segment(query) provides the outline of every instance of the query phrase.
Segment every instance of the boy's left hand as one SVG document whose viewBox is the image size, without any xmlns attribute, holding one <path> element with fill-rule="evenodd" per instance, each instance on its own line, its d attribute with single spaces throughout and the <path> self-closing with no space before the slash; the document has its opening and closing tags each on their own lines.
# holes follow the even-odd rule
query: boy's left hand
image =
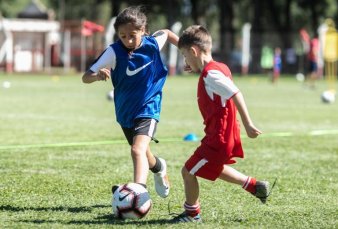
<svg viewBox="0 0 338 229">
<path fill-rule="evenodd" d="M 261 131 L 253 125 L 249 125 L 245 127 L 247 135 L 250 138 L 255 138 L 263 132 Z"/>
</svg>

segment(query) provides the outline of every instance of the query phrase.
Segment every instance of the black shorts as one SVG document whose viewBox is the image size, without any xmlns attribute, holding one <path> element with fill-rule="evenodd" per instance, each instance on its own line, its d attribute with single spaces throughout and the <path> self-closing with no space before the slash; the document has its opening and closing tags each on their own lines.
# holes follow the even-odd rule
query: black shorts
<svg viewBox="0 0 338 229">
<path fill-rule="evenodd" d="M 122 129 L 127 140 L 130 146 L 133 142 L 133 138 L 137 135 L 144 135 L 148 136 L 157 143 L 158 143 L 158 140 L 154 138 L 155 132 L 156 132 L 157 122 L 155 119 L 145 118 L 139 118 L 141 119 L 136 119 L 134 122 L 134 127 L 130 128 L 126 128 L 122 127 Z"/>
</svg>

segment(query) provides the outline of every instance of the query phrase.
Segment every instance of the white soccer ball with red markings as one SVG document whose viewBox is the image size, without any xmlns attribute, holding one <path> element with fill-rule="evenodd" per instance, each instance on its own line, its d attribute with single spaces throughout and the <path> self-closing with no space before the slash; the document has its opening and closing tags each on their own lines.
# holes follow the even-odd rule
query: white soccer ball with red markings
<svg viewBox="0 0 338 229">
<path fill-rule="evenodd" d="M 150 210 L 152 205 L 152 200 L 151 202 L 150 196 L 146 188 L 139 184 L 135 183 L 130 183 L 122 185 L 113 187 L 113 195 L 112 206 L 114 215 L 118 218 L 123 219 L 140 219 L 144 217 L 148 214 Z"/>
</svg>

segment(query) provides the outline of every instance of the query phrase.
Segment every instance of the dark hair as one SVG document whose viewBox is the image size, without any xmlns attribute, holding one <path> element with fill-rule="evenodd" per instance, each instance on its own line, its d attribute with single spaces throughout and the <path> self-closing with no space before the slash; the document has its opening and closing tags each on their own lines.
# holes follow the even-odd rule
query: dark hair
<svg viewBox="0 0 338 229">
<path fill-rule="evenodd" d="M 131 6 L 121 11 L 123 12 L 119 13 L 114 24 L 115 31 L 118 31 L 119 26 L 131 23 L 138 29 L 142 29 L 144 27 L 146 30 L 147 28 L 147 18 L 145 14 L 145 7 L 143 6 Z"/>
<path fill-rule="evenodd" d="M 198 47 L 204 52 L 210 51 L 212 46 L 212 40 L 210 35 L 207 29 L 200 25 L 192 25 L 185 29 L 179 39 L 178 44 L 178 48 L 189 48 L 194 45 Z"/>
</svg>

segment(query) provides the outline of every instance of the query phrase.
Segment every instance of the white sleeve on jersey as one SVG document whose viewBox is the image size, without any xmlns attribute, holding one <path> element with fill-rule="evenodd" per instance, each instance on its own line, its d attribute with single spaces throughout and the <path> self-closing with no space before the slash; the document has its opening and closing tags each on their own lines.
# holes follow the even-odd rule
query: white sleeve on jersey
<svg viewBox="0 0 338 229">
<path fill-rule="evenodd" d="M 96 61 L 90 68 L 90 70 L 96 73 L 101 69 L 103 68 L 112 69 L 114 70 L 116 65 L 116 55 L 114 50 L 110 45 L 101 55 Z"/>
<path fill-rule="evenodd" d="M 159 50 L 161 50 L 166 42 L 168 38 L 168 35 L 165 33 L 161 31 L 156 31 L 153 35 L 155 38 L 158 44 L 159 48 Z"/>
<path fill-rule="evenodd" d="M 223 108 L 226 104 L 226 100 L 230 99 L 232 96 L 239 92 L 239 90 L 230 78 L 224 75 L 221 71 L 215 70 L 209 70 L 206 77 L 204 77 L 204 79 L 206 91 L 209 97 L 213 100 L 214 98 L 214 94 L 219 95 L 221 98 Z"/>
</svg>

